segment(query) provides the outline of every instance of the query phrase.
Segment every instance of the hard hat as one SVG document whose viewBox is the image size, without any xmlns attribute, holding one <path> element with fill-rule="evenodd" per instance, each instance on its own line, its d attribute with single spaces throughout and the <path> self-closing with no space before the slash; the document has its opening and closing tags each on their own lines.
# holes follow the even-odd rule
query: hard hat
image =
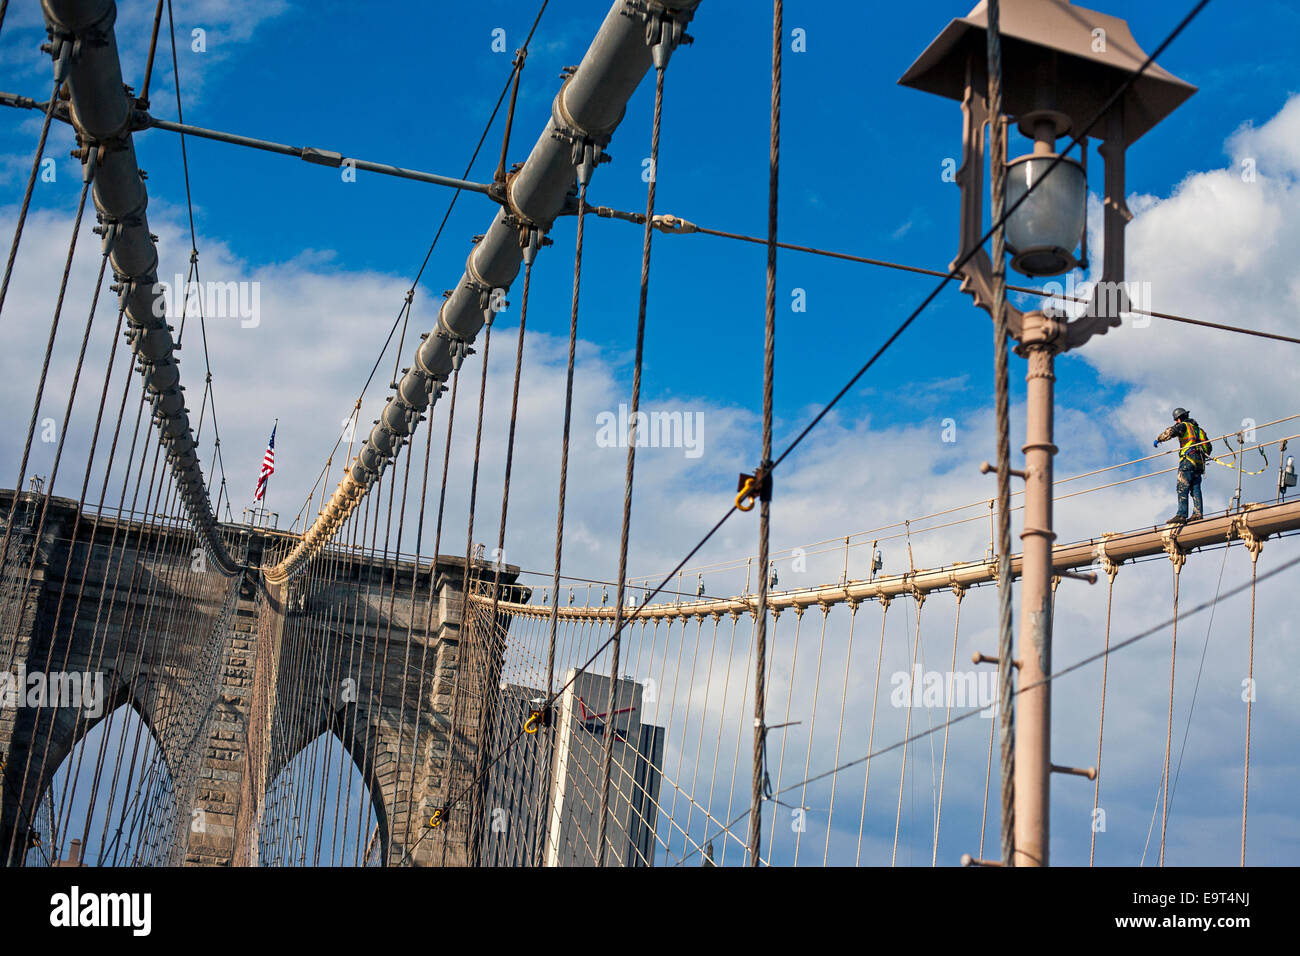
<svg viewBox="0 0 1300 956">
<path fill-rule="evenodd" d="M 1174 420 L 1178 420 L 1189 417 L 1189 412 L 1184 408 L 1179 407 L 1179 408 L 1174 409 L 1172 414 Z"/>
</svg>

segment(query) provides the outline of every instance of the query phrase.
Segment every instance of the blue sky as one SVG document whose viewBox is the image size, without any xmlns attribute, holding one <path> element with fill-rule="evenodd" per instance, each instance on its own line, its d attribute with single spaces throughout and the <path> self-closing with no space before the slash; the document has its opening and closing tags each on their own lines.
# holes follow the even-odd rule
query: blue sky
<svg viewBox="0 0 1300 956">
<path fill-rule="evenodd" d="M 355 182 L 290 158 L 187 140 L 203 278 L 260 281 L 265 315 L 257 329 L 210 321 L 208 331 L 226 468 L 239 507 L 248 502 L 272 418 L 281 418 L 271 501 L 286 526 L 311 488 L 451 197 L 446 189 L 362 173 Z M 537 9 L 530 3 L 316 5 L 208 0 L 176 9 L 184 116 L 189 123 L 459 176 L 509 70 L 509 55 L 491 52 L 492 30 L 502 27 L 513 52 Z M 1300 238 L 1300 64 L 1294 53 L 1300 3 L 1211 4 L 1159 61 L 1200 91 L 1128 152 L 1129 279 L 1150 282 L 1154 309 L 1295 334 L 1300 297 L 1291 254 Z M 780 230 L 783 240 L 942 269 L 955 254 L 957 191 L 940 173 L 961 146 L 958 105 L 896 86 L 899 75 L 966 2 L 863 3 L 788 0 L 785 27 L 806 30 L 807 52 L 785 54 Z M 992 491 L 976 466 L 992 456 L 990 320 L 950 286 L 793 459 L 778 486 L 773 547 L 787 549 L 978 500 Z M 761 387 L 764 249 L 707 236 L 655 237 L 644 385 L 647 406 L 704 414 L 705 455 L 656 448 L 638 457 L 632 574 L 665 572 L 727 506 L 737 472 L 755 464 Z M 1105 467 L 1147 454 L 1172 405 L 1188 406 L 1213 435 L 1295 413 L 1300 374 L 1291 350 L 1155 321 L 1149 328 L 1123 328 L 1058 361 L 1058 476 Z M 697 42 L 675 54 L 668 73 L 657 207 L 714 228 L 761 235 L 766 226 L 770 6 L 750 0 L 704 0 L 690 30 Z M 588 221 L 566 571 L 607 579 L 615 574 L 623 451 L 596 446 L 596 417 L 628 399 L 642 231 L 629 223 Z M 931 279 L 785 252 L 778 263 L 777 447 L 806 421 L 931 289 Z M 508 560 L 539 571 L 550 564 L 574 226 L 562 219 L 537 265 L 533 288 Z M 25 421 L 79 180 L 66 129 L 55 130 L 48 153 L 59 161 L 57 182 L 39 184 L 4 322 L 16 330 L 0 383 L 7 421 Z M 605 0 L 551 0 L 524 73 L 510 161 L 523 159 L 543 124 L 563 65 L 576 63 L 608 7 Z M 1294 808 L 1296 707 L 1284 690 L 1262 702 L 1259 850 L 1280 860 L 1300 847 Z M 178 138 L 155 130 L 135 135 L 165 276 L 185 268 L 188 240 Z M 1057 503 L 1063 541 L 1157 522 L 1172 510 L 1172 481 L 1164 477 Z M 1186 808 L 1214 807 L 1177 832 L 1188 861 L 1234 862 L 1227 744 L 1196 756 L 1180 789 L 1223 776 L 1223 786 L 1191 791 Z M 590 189 L 592 203 L 642 210 L 652 90 L 642 84 Z M 462 197 L 424 276 L 399 364 L 410 365 L 411 337 L 432 327 L 440 293 L 460 276 L 471 236 L 484 231 L 495 209 L 483 196 Z M 494 539 L 518 288 L 494 338 L 477 539 Z M 44 99 L 50 79 L 34 5 L 13 5 L 0 38 L 0 88 Z M 1122 670 L 1121 724 L 1164 735 L 1164 702 L 1154 690 L 1169 652 L 1153 644 Z M 10 232 L 39 122 L 35 114 L 8 112 L 0 126 L 0 235 Z M 1116 595 L 1128 631 L 1168 616 L 1168 568 L 1146 565 L 1121 576 Z M 1205 734 L 1239 717 L 1233 699 L 1242 638 L 1237 607 L 1209 665 L 1222 684 L 1193 724 Z M 733 571 L 706 571 L 710 591 L 738 593 L 755 539 L 754 523 L 734 520 L 697 562 L 733 562 Z M 975 522 L 915 538 L 916 566 L 980 558 L 988 527 Z M 1096 5 L 1126 20 L 1149 52 L 1186 13 L 1190 3 L 1114 1 Z M 1057 619 L 1064 661 L 1093 649 L 1105 603 L 1074 591 Z M 1056 734 L 1070 764 L 1085 762 L 1096 707 L 1091 685 L 1076 698 L 1063 694 Z M 463 543 L 472 433 L 459 411 L 448 499 L 449 552 Z M 95 263 L 89 251 L 77 262 L 54 370 L 66 383 Z M 140 86 L 152 3 L 123 2 L 117 26 L 128 83 Z M 1279 591 L 1263 599 L 1277 643 L 1259 653 L 1287 681 L 1295 674 L 1284 644 L 1293 607 Z M 170 58 L 164 45 L 154 78 L 153 113 L 175 117 Z M 181 369 L 194 407 L 202 387 L 202 353 L 188 333 Z M 989 648 L 991 597 L 962 620 L 974 647 Z M 1152 764 L 1130 756 L 1142 783 L 1115 795 L 1147 813 Z M 490 180 L 501 140 L 498 121 L 470 178 Z M 1013 448 L 1022 432 L 1023 362 L 1013 358 Z M 16 472 L 20 428 L 0 434 L 0 475 Z M 1231 472 L 1207 479 L 1207 510 L 1226 507 Z M 381 408 L 392 351 L 366 399 L 363 424 Z M 1273 473 L 1245 480 L 1246 500 L 1272 500 Z M 73 455 L 57 490 L 75 496 L 82 463 Z M 1217 557 L 1195 571 L 1201 592 L 1216 588 Z M 887 569 L 907 565 L 903 541 L 884 543 Z M 836 553 L 807 572 L 823 581 L 840 573 Z M 1224 587 L 1239 583 L 1246 559 L 1234 552 Z M 1116 826 L 1140 841 L 1146 825 L 1118 815 Z M 207 52 L 190 51 L 191 29 L 207 29 Z M 1240 160 L 1258 160 L 1258 182 L 1242 181 Z M 860 577 L 868 535 L 856 539 L 853 565 Z M 30 472 L 49 468 L 50 450 L 38 446 Z M 1266 550 L 1273 561 L 1295 555 L 1293 541 Z M 793 289 L 806 291 L 807 312 L 789 311 Z M 959 441 L 940 440 L 944 420 L 956 422 Z M 79 436 L 94 410 L 78 398 Z M 443 440 L 442 404 L 434 420 L 434 448 Z M 58 417 L 63 406 L 49 396 L 41 414 Z M 1062 844 L 1067 859 L 1078 862 L 1078 840 Z M 1059 790 L 1072 809 L 1081 791 Z"/>
<path fill-rule="evenodd" d="M 213 15 L 215 5 L 176 9 L 185 115 L 191 123 L 459 176 L 509 67 L 509 55 L 491 52 L 492 29 L 504 27 L 511 52 L 521 41 L 535 11 L 534 5 L 491 0 L 448 12 L 440 4 L 370 6 L 273 4 L 248 38 Z M 791 241 L 939 268 L 954 252 L 956 189 L 940 177 L 942 161 L 959 150 L 959 117 L 955 104 L 896 86 L 896 79 L 950 17 L 965 14 L 964 3 L 925 1 L 909 4 L 790 3 L 786 21 L 807 31 L 807 52 L 786 54 L 782 157 L 781 233 Z M 414 276 L 449 195 L 441 188 L 365 174 L 346 185 L 334 171 L 222 144 L 190 141 L 190 167 L 199 228 L 251 264 L 286 262 L 311 250 L 328 256 L 331 269 Z M 768 20 L 752 2 L 705 2 L 691 29 L 698 42 L 675 57 L 667 86 L 659 207 L 716 228 L 761 235 L 766 224 Z M 1223 140 L 1241 123 L 1266 121 L 1300 85 L 1300 65 L 1289 46 L 1300 16 L 1297 4 L 1274 2 L 1243 15 L 1228 3 L 1213 3 L 1164 56 L 1161 65 L 1201 88 L 1192 101 L 1139 143 L 1129 157 L 1129 192 L 1165 195 L 1187 171 L 1223 165 Z M 699 392 L 755 406 L 761 365 L 762 249 L 699 236 L 656 238 L 654 300 L 675 305 L 650 326 L 646 389 L 666 396 Z M 856 368 L 863 348 L 822 345 L 875 342 L 930 289 L 927 279 L 792 254 L 781 258 L 782 300 L 797 286 L 808 290 L 808 312 L 782 323 L 777 400 L 787 428 Z M 987 350 L 988 324 L 958 293 L 946 293 L 846 408 L 892 417 L 889 407 L 871 399 L 913 379 L 919 364 L 935 381 L 966 376 L 972 388 L 985 389 L 989 372 L 967 356 Z M 604 347 L 626 350 L 632 340 L 640 230 L 603 219 L 592 223 L 583 328 L 586 338 Z M 524 157 L 554 95 L 559 67 L 578 60 L 606 5 L 554 0 L 544 17 L 524 75 L 511 161 Z M 644 206 L 639 159 L 648 152 L 649 84 L 635 98 L 591 193 L 594 202 L 633 210 Z M 492 211 L 484 197 L 463 196 L 428 269 L 418 315 L 426 328 L 440 292 L 459 275 L 469 235 L 482 231 Z M 3 87 L 43 98 L 48 66 L 21 25 L 32 12 L 15 9 L 6 30 Z M 136 138 L 154 201 L 180 204 L 184 197 L 176 136 L 154 131 Z M 1139 42 L 1151 50 L 1186 11 L 1180 2 L 1120 2 L 1107 10 L 1128 19 Z M 573 223 L 561 222 L 537 276 L 537 301 L 562 304 L 567 290 Z M 1062 398 L 1089 391 L 1097 384 L 1084 363 L 1072 360 L 1062 379 Z M 128 81 L 139 87 L 147 21 L 124 46 Z M 156 115 L 174 117 L 165 47 L 152 98 Z M 15 114 L 0 131 L 5 152 L 23 153 L 31 139 Z M 535 328 L 562 335 L 568 315 L 559 307 L 534 310 Z M 492 133 L 471 176 L 489 180 L 500 142 Z M 194 26 L 207 28 L 207 53 L 192 53 L 186 40 Z M 123 4 L 127 24 L 148 17 L 148 4 Z M 358 329 L 359 348 L 381 340 L 380 329 Z M 66 207 L 76 198 L 70 175 L 59 198 Z M 398 283 L 388 297 L 395 315 L 405 289 Z M 738 374 L 718 375 L 719 352 Z M 675 321 L 684 312 L 710 321 Z"/>
</svg>

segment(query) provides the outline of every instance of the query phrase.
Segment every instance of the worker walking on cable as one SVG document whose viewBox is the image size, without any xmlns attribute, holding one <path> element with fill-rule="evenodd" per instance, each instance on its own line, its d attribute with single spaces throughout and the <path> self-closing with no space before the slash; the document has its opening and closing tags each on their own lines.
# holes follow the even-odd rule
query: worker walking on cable
<svg viewBox="0 0 1300 956">
<path fill-rule="evenodd" d="M 1179 459 L 1177 484 L 1178 512 L 1167 520 L 1167 524 L 1182 523 L 1188 520 L 1188 500 L 1190 495 L 1193 503 L 1192 520 L 1201 519 L 1203 511 L 1201 484 L 1206 462 L 1211 456 L 1211 443 L 1206 433 L 1185 408 L 1176 408 L 1173 412 L 1174 424 L 1162 432 L 1153 442 L 1153 447 L 1174 438 L 1179 439 Z"/>
</svg>

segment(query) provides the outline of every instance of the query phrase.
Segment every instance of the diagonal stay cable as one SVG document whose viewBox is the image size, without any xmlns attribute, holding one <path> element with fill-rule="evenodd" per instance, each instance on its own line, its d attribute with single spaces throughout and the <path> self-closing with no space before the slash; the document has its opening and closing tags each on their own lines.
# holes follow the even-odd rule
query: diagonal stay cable
<svg viewBox="0 0 1300 956">
<path fill-rule="evenodd" d="M 218 451 L 214 458 L 219 466 L 222 486 L 226 483 L 223 458 L 219 457 L 220 437 L 215 400 L 215 392 L 212 386 L 212 372 L 203 305 L 204 296 L 198 296 L 200 329 L 205 367 L 205 395 L 211 407 L 214 447 Z M 189 230 L 191 237 L 191 268 L 194 281 L 199 284 L 197 240 L 185 135 L 180 133 L 180 141 Z M 173 69 L 173 78 L 178 122 L 183 123 L 181 86 L 171 0 L 166 1 Z M 144 91 L 146 98 L 152 71 L 153 57 L 161 16 L 162 4 L 160 0 L 156 13 Z M 183 306 L 178 342 L 183 338 L 185 310 Z M 215 519 L 220 520 L 219 504 L 213 512 Z M 188 288 L 182 301 L 188 303 Z M 217 476 L 210 474 L 209 481 L 215 481 Z"/>
<path fill-rule="evenodd" d="M 25 189 L 3 278 L 0 282 L 0 313 L 2 313 L 33 192 L 42 161 L 52 118 L 58 102 L 58 94 L 71 63 L 74 44 L 64 39 L 56 39 L 53 89 L 45 110 L 31 169 Z M 0 8 L 0 24 L 3 20 L 3 10 Z"/>
<path fill-rule="evenodd" d="M 1252 583 L 1248 581 L 1223 593 L 1219 594 L 1110 646 L 1110 648 L 1087 656 L 1039 680 L 1017 688 L 1014 693 L 1018 695 L 1052 683 L 1058 679 L 1162 632 L 1176 622 L 1180 622 L 1213 608 L 1219 603 L 1251 589 Z M 775 792 L 774 797 L 806 785 L 814 783 L 908 745 L 982 713 L 986 708 L 975 707 L 937 725 L 918 732 L 896 742 L 796 782 Z M 1258 578 L 1258 583 L 1283 573 L 1300 564 L 1299 555 Z M 709 839 L 717 839 L 750 814 L 747 808 L 730 821 L 725 828 L 712 835 Z M 691 856 L 689 852 L 682 858 L 682 863 Z"/>
<path fill-rule="evenodd" d="M 777 248 L 939 278 L 947 276 L 944 271 L 833 250 L 786 242 L 776 242 Z M 1156 310 L 1138 308 L 1130 304 L 1126 312 L 1159 318 L 1174 322 L 1300 345 L 1300 337 L 1208 321 Z M 673 215 L 655 216 L 655 226 L 665 233 L 683 235 L 696 233 L 766 246 L 766 238 L 705 227 Z M 1050 299 L 1061 299 L 1085 305 L 1089 300 L 1085 297 L 1052 290 L 1007 284 L 1008 291 Z M 602 206 L 592 207 L 591 212 L 601 217 L 643 224 L 643 214 L 625 212 Z"/>
<path fill-rule="evenodd" d="M 410 307 L 415 289 L 419 284 L 461 194 L 462 190 L 458 187 L 453 193 L 434 236 L 412 281 L 404 302 L 395 319 L 356 400 L 359 405 L 367 391 L 400 323 Z M 462 178 L 469 177 L 490 131 L 520 68 L 521 60 L 517 57 L 478 140 L 470 159 L 466 165 Z M 542 0 L 521 50 L 526 52 L 549 2 Z M 314 497 L 316 488 L 326 476 L 328 463 L 322 470 L 311 490 L 303 507 L 304 512 Z M 345 430 L 338 438 L 329 455 L 330 460 L 340 447 L 343 437 L 349 432 Z"/>
<path fill-rule="evenodd" d="M 1177 785 L 1180 775 L 1198 695 L 1214 621 L 1214 608 L 1206 625 L 1206 632 L 1190 703 L 1189 704 L 1183 737 L 1170 791 L 1169 803 L 1171 812 Z M 1221 590 L 1228 555 L 1231 550 L 1231 541 L 1225 549 L 1216 587 L 1216 599 Z"/>
<path fill-rule="evenodd" d="M 1038 180 L 991 225 L 978 242 L 974 244 L 915 310 L 908 317 L 877 352 L 839 391 L 790 443 L 774 463 L 773 467 L 779 465 L 829 413 L 853 387 L 879 355 L 894 342 L 953 279 L 960 277 L 960 270 L 1021 205 L 1082 141 L 1135 81 L 1140 77 L 1208 4 L 1211 0 L 1199 0 L 1195 7 L 1190 11 L 1139 68 L 1125 79 L 1091 119 L 1072 139 L 1069 145 L 1057 155 Z"/>
<path fill-rule="evenodd" d="M 960 271 L 1019 207 L 1082 141 L 1137 80 L 1208 5 L 1211 0 L 1199 0 L 1140 66 L 1124 80 L 1039 177 L 1016 202 L 1012 203 L 971 248 L 955 262 L 946 275 L 900 324 L 821 410 L 807 423 L 772 463 L 768 473 L 779 467 L 907 330 L 953 279 L 960 278 Z M 539 709 L 546 710 L 576 681 L 577 675 L 592 665 L 649 604 L 739 509 L 734 502 L 655 588 L 648 590 L 643 604 L 631 612 L 567 682 L 547 695 Z M 485 773 L 523 736 L 522 728 L 512 740 L 490 763 Z M 1016 693 L 1039 685 L 1035 683 L 1019 689 Z M 941 726 L 926 730 L 920 736 L 932 733 Z"/>
<path fill-rule="evenodd" d="M 1017 688 L 1014 693 L 1019 694 L 1050 683 L 1114 653 L 1158 634 L 1178 621 L 1186 620 L 1252 587 L 1252 583 L 1248 582 L 1200 603 L 1105 649 L 1083 658 L 1040 680 Z M 896 742 L 793 783 L 772 793 L 773 799 L 906 746 L 980 714 L 985 708 L 976 707 Z M 489 763 L 483 774 L 487 772 L 526 735 L 522 725 Z M 711 840 L 730 832 L 732 827 L 749 816 L 751 810 L 745 809 L 719 831 L 700 843 L 705 846 Z M 1283 573 L 1300 564 L 1300 555 L 1258 578 L 1259 583 Z M 476 784 L 477 778 L 447 802 L 444 811 L 459 802 Z M 408 850 L 400 865 L 404 864 L 433 829 L 427 827 L 425 832 Z M 679 861 L 679 865 L 694 854 L 692 850 Z M 628 617 L 632 620 L 641 608 Z M 716 525 L 710 535 L 718 529 Z"/>
<path fill-rule="evenodd" d="M 886 339 L 849 380 L 795 437 L 774 461 L 769 472 L 781 464 L 825 418 L 829 413 L 900 337 L 934 300 L 950 281 L 960 277 L 960 270 L 988 240 L 992 234 L 1044 180 L 1067 154 L 1082 140 L 1132 84 L 1208 4 L 1211 0 L 1200 0 L 1140 67 L 1122 83 L 1092 119 L 1031 187 L 1014 203 L 1009 206 L 1005 212 L 970 250 L 958 260 L 944 278 Z M 671 580 L 738 509 L 734 503 L 688 553 L 646 597 L 646 604 L 669 584 Z M 613 640 L 615 635 L 611 635 L 597 650 L 584 667 L 593 662 Z M 547 699 L 546 706 L 550 706 L 568 687 L 567 683 Z M 636 617 L 635 612 L 624 625 Z"/>
</svg>

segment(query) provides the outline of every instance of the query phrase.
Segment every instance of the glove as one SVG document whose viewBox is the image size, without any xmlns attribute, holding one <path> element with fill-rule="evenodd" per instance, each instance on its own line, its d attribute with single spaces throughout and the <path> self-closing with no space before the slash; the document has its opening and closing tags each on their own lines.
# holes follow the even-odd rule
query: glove
<svg viewBox="0 0 1300 956">
<path fill-rule="evenodd" d="M 1158 448 L 1159 442 L 1158 440 L 1153 440 L 1153 448 Z"/>
</svg>

